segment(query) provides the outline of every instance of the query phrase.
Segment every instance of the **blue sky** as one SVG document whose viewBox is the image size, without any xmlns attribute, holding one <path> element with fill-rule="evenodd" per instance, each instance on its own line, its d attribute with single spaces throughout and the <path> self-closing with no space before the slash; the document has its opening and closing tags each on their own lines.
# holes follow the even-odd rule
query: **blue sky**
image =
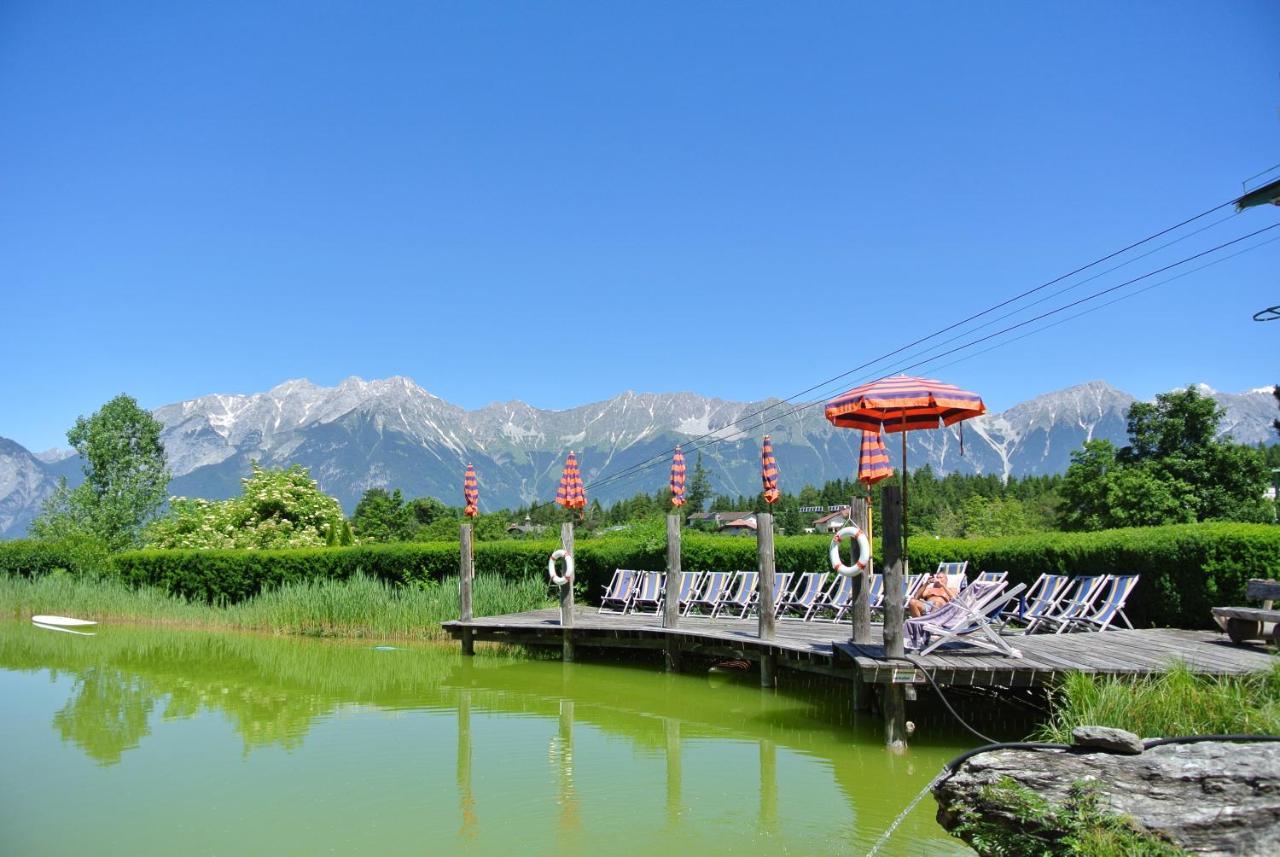
<svg viewBox="0 0 1280 857">
<path fill-rule="evenodd" d="M 0 403 L 0 433 L 36 450 L 61 443 L 72 420 L 124 390 L 149 407 L 212 392 L 256 392 L 295 376 L 323 383 L 403 374 L 466 408 L 514 398 L 558 409 L 632 390 L 685 390 L 746 401 L 794 392 L 1235 196 L 1245 178 L 1280 161 L 1280 5 L 1274 3 L 860 4 L 57 3 L 10 0 L 0 5 Z M 993 410 L 1062 386 L 1102 378 L 1141 396 L 1194 381 L 1233 391 L 1275 382 L 1280 326 L 1251 322 L 1253 311 L 1279 302 L 1280 241 L 1045 332 L 956 364 L 946 359 L 915 369 L 981 392 Z M 1280 220 L 1272 208 L 1251 210 L 1036 308 L 1040 311 Z"/>
</svg>

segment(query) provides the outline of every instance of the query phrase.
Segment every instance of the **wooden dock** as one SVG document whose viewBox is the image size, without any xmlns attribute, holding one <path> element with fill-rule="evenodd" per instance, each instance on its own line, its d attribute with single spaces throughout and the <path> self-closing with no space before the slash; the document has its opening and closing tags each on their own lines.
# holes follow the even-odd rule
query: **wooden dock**
<svg viewBox="0 0 1280 857">
<path fill-rule="evenodd" d="M 1157 672 L 1178 659 L 1199 675 L 1238 675 L 1269 669 L 1276 659 L 1260 646 L 1233 646 L 1221 632 L 1168 629 L 1148 629 L 1018 637 L 1010 639 L 1024 657 L 1016 659 L 964 646 L 948 647 L 916 660 L 938 684 L 995 687 L 1028 687 L 1054 684 L 1071 670 L 1106 675 L 1137 676 Z M 849 625 L 778 619 L 773 640 L 759 639 L 757 618 L 740 620 L 682 616 L 676 629 L 663 628 L 661 614 L 598 614 L 593 608 L 577 607 L 573 613 L 572 642 L 576 648 L 676 650 L 706 656 L 760 661 L 770 658 L 781 668 L 826 674 L 876 684 L 918 684 L 928 681 L 918 668 L 903 660 L 885 658 L 879 626 L 873 626 L 873 644 L 852 644 Z M 566 629 L 561 626 L 559 608 L 446 622 L 442 627 L 454 637 L 532 646 L 562 646 Z"/>
</svg>

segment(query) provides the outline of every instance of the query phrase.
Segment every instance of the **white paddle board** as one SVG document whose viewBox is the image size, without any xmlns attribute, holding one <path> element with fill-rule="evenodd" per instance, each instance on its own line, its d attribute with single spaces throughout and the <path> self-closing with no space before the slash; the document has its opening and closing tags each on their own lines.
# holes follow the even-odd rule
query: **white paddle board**
<svg viewBox="0 0 1280 857">
<path fill-rule="evenodd" d="M 68 617 L 48 615 L 37 615 L 31 617 L 31 621 L 37 624 L 49 626 L 74 627 L 89 626 L 96 625 L 97 621 L 84 620 Z"/>
</svg>

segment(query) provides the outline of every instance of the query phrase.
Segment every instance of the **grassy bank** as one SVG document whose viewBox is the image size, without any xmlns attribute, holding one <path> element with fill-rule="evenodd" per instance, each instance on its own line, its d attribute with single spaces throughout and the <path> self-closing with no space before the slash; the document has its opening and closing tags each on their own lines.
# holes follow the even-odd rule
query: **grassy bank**
<svg viewBox="0 0 1280 857">
<path fill-rule="evenodd" d="M 172 595 L 156 587 L 133 587 L 111 577 L 77 577 L 65 574 L 53 574 L 36 578 L 0 577 L 0 616 L 24 618 L 40 614 L 70 615 L 98 620 L 215 629 L 251 630 L 281 634 L 412 639 L 443 639 L 440 622 L 458 617 L 458 578 L 396 586 L 360 574 L 345 580 L 312 580 L 285 584 L 232 605 L 212 605 Z M 511 579 L 480 574 L 474 582 L 474 614 L 482 616 L 533 609 L 553 604 L 542 578 Z"/>
<path fill-rule="evenodd" d="M 1177 665 L 1160 674 L 1135 680 L 1073 673 L 1051 697 L 1051 716 L 1033 739 L 1070 743 L 1072 728 L 1081 725 L 1100 725 L 1126 729 L 1143 737 L 1166 737 L 1212 734 L 1254 733 L 1280 734 L 1280 661 L 1269 672 L 1239 677 L 1216 678 L 1194 675 L 1183 665 Z"/>
</svg>

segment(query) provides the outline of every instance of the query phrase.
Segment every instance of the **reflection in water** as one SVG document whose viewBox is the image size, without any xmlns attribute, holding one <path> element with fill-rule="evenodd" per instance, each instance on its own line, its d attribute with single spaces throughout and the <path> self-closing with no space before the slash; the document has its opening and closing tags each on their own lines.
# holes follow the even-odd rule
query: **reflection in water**
<svg viewBox="0 0 1280 857">
<path fill-rule="evenodd" d="M 153 746 L 174 748 L 152 737 L 173 721 L 215 718 L 231 726 L 242 751 L 235 763 L 259 773 L 280 764 L 280 753 L 257 753 L 267 747 L 291 751 L 282 771 L 314 770 L 273 786 L 306 791 L 314 781 L 377 782 L 412 757 L 413 780 L 387 780 L 363 811 L 403 793 L 416 801 L 403 818 L 439 816 L 447 840 L 430 842 L 446 851 L 451 840 L 475 853 L 511 853 L 511 824 L 521 825 L 528 852 L 593 852 L 618 825 L 665 843 L 644 853 L 682 853 L 685 845 L 705 853 L 807 850 L 847 852 L 852 844 L 870 843 L 927 776 L 962 746 L 952 740 L 932 749 L 920 741 L 906 758 L 889 756 L 880 746 L 880 723 L 832 716 L 848 709 L 846 688 L 822 685 L 763 694 L 750 682 L 729 682 L 715 688 L 698 676 L 665 674 L 654 669 L 534 660 L 488 650 L 463 659 L 454 648 L 422 646 L 386 654 L 360 644 L 242 635 L 107 628 L 92 640 L 34 632 L 23 624 L 0 622 L 0 683 L 8 672 L 40 672 L 67 679 L 51 713 L 55 735 L 109 771 Z M 378 728 L 395 730 L 393 755 L 376 763 L 376 745 L 339 750 L 352 728 L 372 730 L 366 717 L 354 728 L 338 712 L 407 712 Z M 948 851 L 946 839 L 927 817 L 914 830 L 924 830 L 932 852 Z M 456 721 L 456 768 L 432 764 L 451 751 L 448 718 Z M 0 799 L 0 852 L 12 819 Z M 0 689 L 0 729 L 21 710 L 6 706 Z M 545 756 L 533 738 L 555 723 Z M 309 748 L 307 736 L 329 721 L 336 724 Z M 198 763 L 225 764 L 211 748 Z M 0 773 L 0 797 L 15 778 Z M 357 764 L 334 775 L 325 765 Z M 218 772 L 225 779 L 238 777 L 234 767 Z M 439 838 L 441 827 L 416 831 Z"/>
</svg>

